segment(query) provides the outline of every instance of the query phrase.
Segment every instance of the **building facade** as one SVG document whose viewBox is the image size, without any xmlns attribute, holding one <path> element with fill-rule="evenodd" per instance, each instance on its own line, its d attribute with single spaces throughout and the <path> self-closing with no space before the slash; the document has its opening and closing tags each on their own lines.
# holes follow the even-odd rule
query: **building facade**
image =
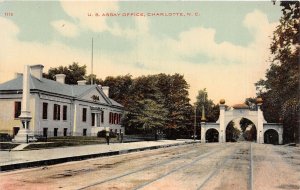
<svg viewBox="0 0 300 190">
<path fill-rule="evenodd" d="M 56 75 L 56 82 L 42 77 L 43 65 L 34 65 L 30 67 L 30 90 L 29 107 L 32 118 L 30 124 L 30 129 L 35 135 L 52 136 L 96 136 L 99 131 L 108 130 L 117 133 L 125 132 L 121 125 L 121 120 L 123 113 L 123 106 L 115 101 L 109 98 L 109 87 L 103 87 L 99 85 L 86 85 L 84 81 L 78 81 L 78 85 L 71 85 L 65 84 L 65 74 L 60 74 Z M 23 78 L 23 74 L 17 74 L 14 79 L 0 85 L 0 132 L 16 135 L 22 124 L 19 118 L 21 111 L 21 106 L 23 86 L 22 87 Z"/>
</svg>

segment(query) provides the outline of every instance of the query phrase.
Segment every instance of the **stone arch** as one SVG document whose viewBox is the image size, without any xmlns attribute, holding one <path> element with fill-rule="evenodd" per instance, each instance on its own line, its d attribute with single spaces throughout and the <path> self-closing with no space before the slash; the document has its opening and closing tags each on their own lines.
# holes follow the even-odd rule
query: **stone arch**
<svg viewBox="0 0 300 190">
<path fill-rule="evenodd" d="M 226 117 L 225 126 L 224 124 L 225 128 L 225 131 L 227 127 L 230 122 L 234 120 L 244 118 L 250 121 L 256 126 L 257 126 L 257 122 L 256 119 L 253 118 L 248 116 L 249 115 L 241 115 L 237 116 L 231 117 Z"/>
<path fill-rule="evenodd" d="M 224 130 L 225 142 L 235 142 L 239 140 L 252 141 L 257 141 L 258 133 L 258 132 L 255 120 L 252 119 L 246 116 L 237 116 L 239 117 L 234 117 L 228 118 L 231 120 L 228 120 L 224 126 L 225 126 Z M 245 119 L 249 121 L 249 123 L 252 123 L 252 127 L 250 128 L 246 127 L 243 132 L 243 128 L 239 129 L 235 128 L 229 124 L 235 120 L 237 120 L 241 121 L 241 119 Z M 229 137 L 227 136 L 230 135 Z M 248 131 L 250 132 L 247 132 Z"/>
<path fill-rule="evenodd" d="M 204 118 L 201 122 L 201 141 L 206 143 L 206 131 L 212 128 L 216 129 L 219 133 L 219 142 L 222 143 L 226 142 L 226 130 L 229 122 L 237 118 L 244 118 L 250 121 L 254 124 L 256 131 L 252 134 L 256 134 L 256 139 L 251 139 L 254 141 L 256 140 L 257 143 L 264 143 L 264 132 L 272 128 L 278 133 L 279 139 L 279 144 L 283 144 L 282 143 L 283 128 L 282 123 L 268 123 L 264 118 L 263 113 L 261 109 L 261 106 L 263 102 L 261 98 L 257 98 L 256 102 L 258 107 L 254 109 L 250 107 L 245 104 L 238 104 L 231 107 L 225 106 L 225 100 L 221 99 L 219 104 L 220 112 L 218 120 L 214 123 L 207 123 L 204 115 L 203 118 Z"/>
<path fill-rule="evenodd" d="M 267 144 L 272 144 L 276 145 L 279 144 L 279 133 L 276 129 L 270 128 L 271 129 L 267 129 L 264 133 L 264 143 Z"/>
<path fill-rule="evenodd" d="M 205 134 L 205 138 L 207 142 L 219 142 L 219 131 L 217 129 L 213 128 L 210 128 L 206 130 Z"/>
</svg>

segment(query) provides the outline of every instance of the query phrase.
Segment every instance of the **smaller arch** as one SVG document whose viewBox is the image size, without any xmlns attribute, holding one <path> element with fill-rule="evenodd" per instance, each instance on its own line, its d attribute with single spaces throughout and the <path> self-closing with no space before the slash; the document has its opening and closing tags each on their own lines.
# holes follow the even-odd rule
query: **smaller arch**
<svg viewBox="0 0 300 190">
<path fill-rule="evenodd" d="M 265 131 L 264 134 L 264 143 L 267 144 L 271 144 L 278 145 L 279 143 L 279 134 L 277 130 L 273 129 L 269 129 Z"/>
<path fill-rule="evenodd" d="M 205 138 L 207 142 L 219 142 L 219 134 L 218 130 L 214 129 L 215 128 L 211 128 L 207 130 L 206 129 Z"/>
</svg>

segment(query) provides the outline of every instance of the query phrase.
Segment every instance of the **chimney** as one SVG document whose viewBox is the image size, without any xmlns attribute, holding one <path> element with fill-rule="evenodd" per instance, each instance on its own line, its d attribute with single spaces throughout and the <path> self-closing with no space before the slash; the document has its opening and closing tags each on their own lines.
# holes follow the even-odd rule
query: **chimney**
<svg viewBox="0 0 300 190">
<path fill-rule="evenodd" d="M 17 71 L 14 75 L 14 79 L 18 78 L 19 77 L 23 76 L 23 74 L 21 73 L 17 73 Z"/>
<path fill-rule="evenodd" d="M 65 84 L 65 80 L 66 76 L 65 74 L 56 74 L 55 77 L 57 82 L 62 83 L 60 84 Z"/>
<path fill-rule="evenodd" d="M 36 65 L 34 65 L 30 66 L 31 71 L 31 75 L 40 80 L 42 79 L 43 70 L 44 66 L 40 64 Z"/>
<path fill-rule="evenodd" d="M 77 81 L 77 84 L 81 86 L 84 85 L 86 85 L 86 80 L 79 80 L 81 81 Z"/>
<path fill-rule="evenodd" d="M 103 93 L 108 97 L 109 97 L 109 87 L 107 86 L 103 86 L 102 89 Z"/>
</svg>

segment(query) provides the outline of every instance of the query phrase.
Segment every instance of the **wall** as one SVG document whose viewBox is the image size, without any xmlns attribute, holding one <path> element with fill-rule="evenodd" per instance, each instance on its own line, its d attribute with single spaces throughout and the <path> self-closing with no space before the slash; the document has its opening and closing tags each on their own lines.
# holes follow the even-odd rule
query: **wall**
<svg viewBox="0 0 300 190">
<path fill-rule="evenodd" d="M 108 129 L 112 129 L 114 132 L 116 128 L 118 131 L 121 129 L 121 125 L 113 124 L 109 124 L 109 112 L 115 112 L 122 113 L 122 110 L 121 110 L 104 105 L 100 104 L 77 100 L 73 103 L 75 108 L 76 106 L 76 112 L 74 107 L 74 111 L 74 112 L 76 116 L 74 119 L 74 123 L 73 130 L 74 131 L 73 135 L 83 135 L 83 129 L 87 129 L 87 135 L 89 135 L 96 136 L 98 131 L 105 130 L 108 126 Z M 91 106 L 95 106 L 99 107 L 103 112 L 104 110 L 104 120 L 102 124 L 100 121 L 100 127 L 92 127 L 92 115 Z M 87 118 L 86 122 L 82 122 L 82 116 L 83 108 L 87 108 Z"/>
<path fill-rule="evenodd" d="M 13 133 L 13 128 L 16 127 L 22 128 L 22 125 L 19 118 L 14 118 L 15 106 L 15 102 L 17 101 L 21 102 L 22 100 L 22 95 L 20 94 L 16 94 L 12 95 L 0 95 L 0 109 L 1 107 L 0 114 L 0 132 L 3 133 L 8 133 L 12 135 Z M 30 123 L 30 129 L 34 128 L 35 124 L 34 123 L 35 116 L 34 118 L 33 112 L 35 104 L 35 97 L 31 95 L 30 98 L 30 106 L 29 108 L 31 112 L 32 119 Z"/>
<path fill-rule="evenodd" d="M 67 136 L 71 135 L 72 129 L 72 124 L 73 118 L 71 113 L 73 113 L 73 112 L 70 99 L 64 98 L 51 96 L 42 94 L 40 97 L 36 97 L 35 108 L 36 108 L 35 115 L 36 119 L 35 120 L 35 134 L 43 135 L 43 128 L 48 128 L 48 136 L 53 136 L 54 134 L 54 128 L 58 128 L 58 136 L 63 136 L 64 127 L 65 128 L 67 128 Z M 56 104 L 60 105 L 60 120 L 54 120 L 53 117 L 54 104 Z M 48 110 L 47 119 L 42 119 L 43 113 L 43 103 L 48 103 Z M 66 105 L 67 107 L 67 120 L 63 120 L 63 106 Z"/>
<path fill-rule="evenodd" d="M 67 135 L 76 135 L 83 136 L 83 128 L 87 129 L 87 135 L 91 135 L 96 135 L 98 131 L 104 130 L 106 126 L 107 127 L 115 132 L 115 128 L 119 132 L 122 126 L 118 124 L 109 124 L 109 112 L 122 113 L 122 110 L 98 103 L 77 100 L 73 101 L 69 99 L 61 97 L 57 97 L 48 95 L 35 93 L 31 93 L 30 98 L 30 109 L 32 117 L 30 124 L 30 128 L 34 133 L 36 135 L 43 135 L 43 128 L 48 128 L 48 136 L 50 137 L 54 135 L 54 128 L 58 128 L 58 137 L 63 135 L 64 128 L 67 128 Z M 10 94 L 11 95 L 0 95 L 0 132 L 4 132 L 6 133 L 13 134 L 13 127 L 21 127 L 21 123 L 19 119 L 14 119 L 14 101 L 21 101 L 22 95 L 18 94 L 14 95 Z M 100 123 L 100 127 L 94 127 L 93 134 L 92 134 L 91 106 L 96 106 L 101 108 L 104 112 L 104 122 Z M 60 105 L 60 120 L 53 120 L 53 114 L 54 104 Z M 43 113 L 43 102 L 48 103 L 48 110 L 47 119 L 42 119 Z M 82 122 L 82 109 L 83 107 L 87 108 L 87 118 L 86 122 Z M 67 104 L 67 120 L 63 121 L 63 106 Z"/>
<path fill-rule="evenodd" d="M 14 116 L 14 102 L 17 101 L 21 101 L 21 99 L 0 99 L 0 109 L 1 107 L 0 116 L 0 132 L 3 133 L 8 133 L 12 135 L 13 133 L 13 127 L 20 127 L 21 125 L 21 123 L 19 119 L 15 119 Z"/>
</svg>

